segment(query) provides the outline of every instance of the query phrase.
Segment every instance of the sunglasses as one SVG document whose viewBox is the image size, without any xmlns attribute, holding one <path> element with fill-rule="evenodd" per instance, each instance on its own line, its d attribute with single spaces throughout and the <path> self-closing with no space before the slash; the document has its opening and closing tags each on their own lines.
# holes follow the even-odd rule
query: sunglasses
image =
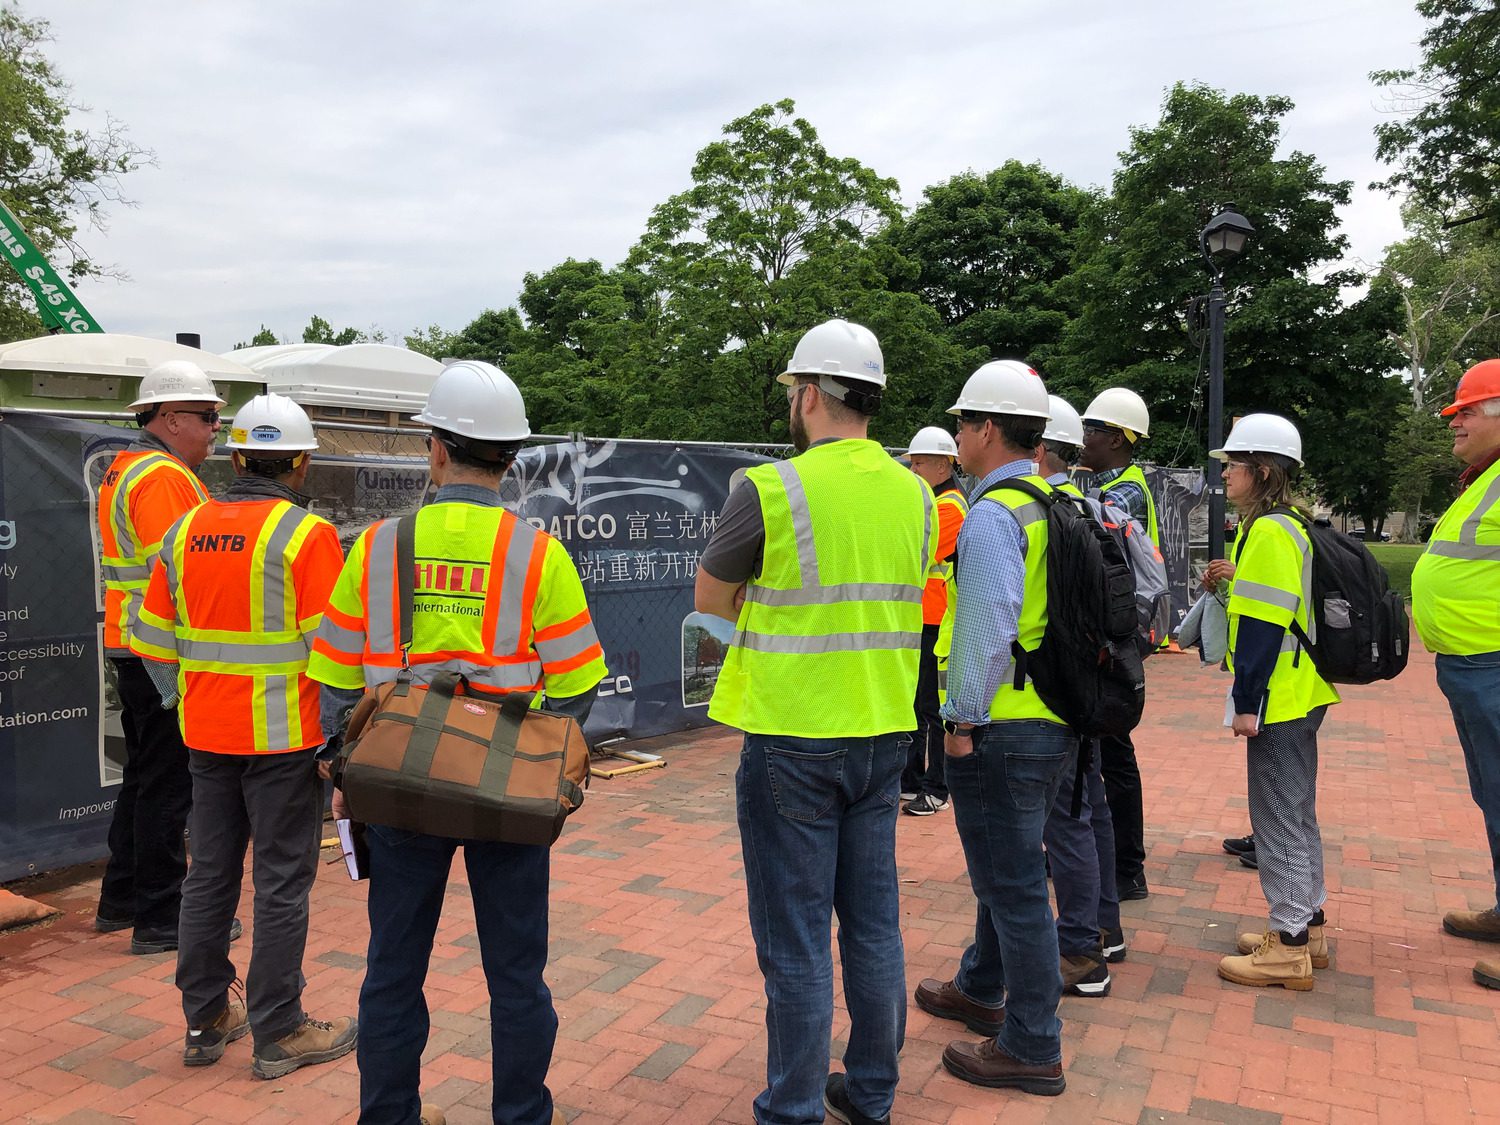
<svg viewBox="0 0 1500 1125">
<path fill-rule="evenodd" d="M 1085 436 L 1095 434 L 1106 435 L 1122 433 L 1118 428 L 1085 423 L 1083 427 L 1083 432 Z"/>
<path fill-rule="evenodd" d="M 206 424 L 211 425 L 217 424 L 220 420 L 219 410 L 190 411 L 192 410 L 176 410 L 167 413 L 182 415 L 190 415 L 198 418 Z"/>
</svg>

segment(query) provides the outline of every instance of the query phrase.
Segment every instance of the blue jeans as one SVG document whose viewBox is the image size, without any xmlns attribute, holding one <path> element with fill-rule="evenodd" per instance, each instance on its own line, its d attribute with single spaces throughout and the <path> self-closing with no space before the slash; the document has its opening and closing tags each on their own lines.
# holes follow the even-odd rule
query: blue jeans
<svg viewBox="0 0 1500 1125">
<path fill-rule="evenodd" d="M 1113 930 L 1121 925 L 1116 881 L 1114 829 L 1102 774 L 1100 748 L 1092 746 L 1090 767 L 1085 773 L 1077 818 L 1072 815 L 1076 782 L 1076 767 L 1064 771 L 1043 832 L 1057 904 L 1057 930 L 1060 953 L 1067 955 L 1091 955 L 1100 952 L 1100 929 Z"/>
<path fill-rule="evenodd" d="M 1489 845 L 1496 884 L 1496 898 L 1500 901 L 1500 651 L 1466 656 L 1438 654 L 1435 660 L 1438 685 L 1448 699 L 1464 754 L 1472 796 L 1482 813 Z"/>
<path fill-rule="evenodd" d="M 898 1080 L 898 1054 L 904 1042 L 906 1002 L 895 851 L 899 779 L 911 735 L 902 733 L 867 738 L 818 739 L 746 734 L 737 777 L 737 809 L 746 874 L 750 925 L 767 994 L 767 1088 L 754 1101 L 758 1125 L 815 1125 L 824 1121 L 822 1097 L 828 1073 L 833 1008 L 830 927 L 836 912 L 845 999 L 851 1025 L 844 1061 L 850 1102 L 863 1114 L 877 1119 L 889 1113 Z"/>
<path fill-rule="evenodd" d="M 1042 844 L 1044 826 L 1064 773 L 1076 767 L 1077 738 L 1064 726 L 1042 721 L 1011 721 L 991 723 L 975 741 L 972 755 L 947 758 L 946 769 L 958 831 L 978 905 L 975 941 L 965 952 L 954 982 L 961 993 L 976 1003 L 1008 1009 L 997 1044 L 1014 1058 L 1031 1065 L 1053 1065 L 1061 1059 L 1061 1024 L 1056 1014 L 1062 991 L 1057 934 L 1049 900 Z"/>
<path fill-rule="evenodd" d="M 423 988 L 454 852 L 462 845 L 472 898 L 482 961 L 489 990 L 493 1073 L 492 1112 L 495 1125 L 551 1125 L 552 1098 L 545 1084 L 558 1024 L 544 976 L 548 940 L 549 849 L 540 846 L 454 840 L 371 824 L 367 834 L 370 856 L 368 904 L 370 932 L 366 977 L 360 994 L 358 1059 L 361 1087 L 360 1125 L 414 1125 L 419 1119 L 420 1059 L 428 1039 L 429 1019 Z"/>
</svg>

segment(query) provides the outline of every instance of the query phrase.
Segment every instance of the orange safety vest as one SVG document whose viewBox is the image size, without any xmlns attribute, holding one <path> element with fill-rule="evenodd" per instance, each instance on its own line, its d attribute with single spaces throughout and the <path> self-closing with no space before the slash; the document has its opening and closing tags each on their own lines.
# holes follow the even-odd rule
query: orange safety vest
<svg viewBox="0 0 1500 1125">
<path fill-rule="evenodd" d="M 958 535 L 968 510 L 967 496 L 957 487 L 945 490 L 936 497 L 938 539 L 935 562 L 930 567 L 922 598 L 924 626 L 936 626 L 942 622 L 947 606 L 947 581 L 952 572 Z"/>
<path fill-rule="evenodd" d="M 231 755 L 276 754 L 319 746 L 323 741 L 319 716 L 319 685 L 305 674 L 312 642 L 344 559 L 331 523 L 282 498 L 209 502 L 187 514 L 167 532 L 132 638 L 132 649 L 142 657 L 178 663 L 179 715 L 184 742 L 193 749 Z"/>
<path fill-rule="evenodd" d="M 130 655 L 130 636 L 164 535 L 182 515 L 208 500 L 208 494 L 194 472 L 174 456 L 158 449 L 131 447 L 118 453 L 105 474 L 98 493 L 97 518 L 105 596 L 104 645 L 110 655 Z"/>
</svg>

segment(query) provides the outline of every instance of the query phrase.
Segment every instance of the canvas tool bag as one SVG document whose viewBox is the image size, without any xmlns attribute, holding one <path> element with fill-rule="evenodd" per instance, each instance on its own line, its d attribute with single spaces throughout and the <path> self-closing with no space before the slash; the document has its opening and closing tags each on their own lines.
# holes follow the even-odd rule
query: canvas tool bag
<svg viewBox="0 0 1500 1125">
<path fill-rule="evenodd" d="M 414 570 L 414 516 L 398 521 L 397 550 L 403 666 L 396 680 L 367 693 L 352 712 L 344 739 L 338 780 L 352 817 L 360 821 L 450 838 L 550 846 L 558 837 L 567 816 L 582 804 L 589 774 L 589 749 L 580 725 L 571 717 L 530 709 L 534 693 L 512 693 L 494 697 L 469 693 L 467 677 L 452 671 L 441 672 L 425 687 L 414 683 L 405 657 L 411 643 Z"/>
</svg>

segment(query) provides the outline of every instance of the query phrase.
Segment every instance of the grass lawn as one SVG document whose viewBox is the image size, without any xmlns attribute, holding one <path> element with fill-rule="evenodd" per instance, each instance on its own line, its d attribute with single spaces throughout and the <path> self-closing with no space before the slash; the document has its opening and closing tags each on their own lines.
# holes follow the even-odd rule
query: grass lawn
<svg viewBox="0 0 1500 1125">
<path fill-rule="evenodd" d="M 1411 595 L 1411 574 L 1418 559 L 1425 549 L 1424 544 L 1369 543 L 1368 546 L 1372 554 L 1387 572 L 1392 589 L 1397 591 L 1409 600 Z"/>
</svg>

